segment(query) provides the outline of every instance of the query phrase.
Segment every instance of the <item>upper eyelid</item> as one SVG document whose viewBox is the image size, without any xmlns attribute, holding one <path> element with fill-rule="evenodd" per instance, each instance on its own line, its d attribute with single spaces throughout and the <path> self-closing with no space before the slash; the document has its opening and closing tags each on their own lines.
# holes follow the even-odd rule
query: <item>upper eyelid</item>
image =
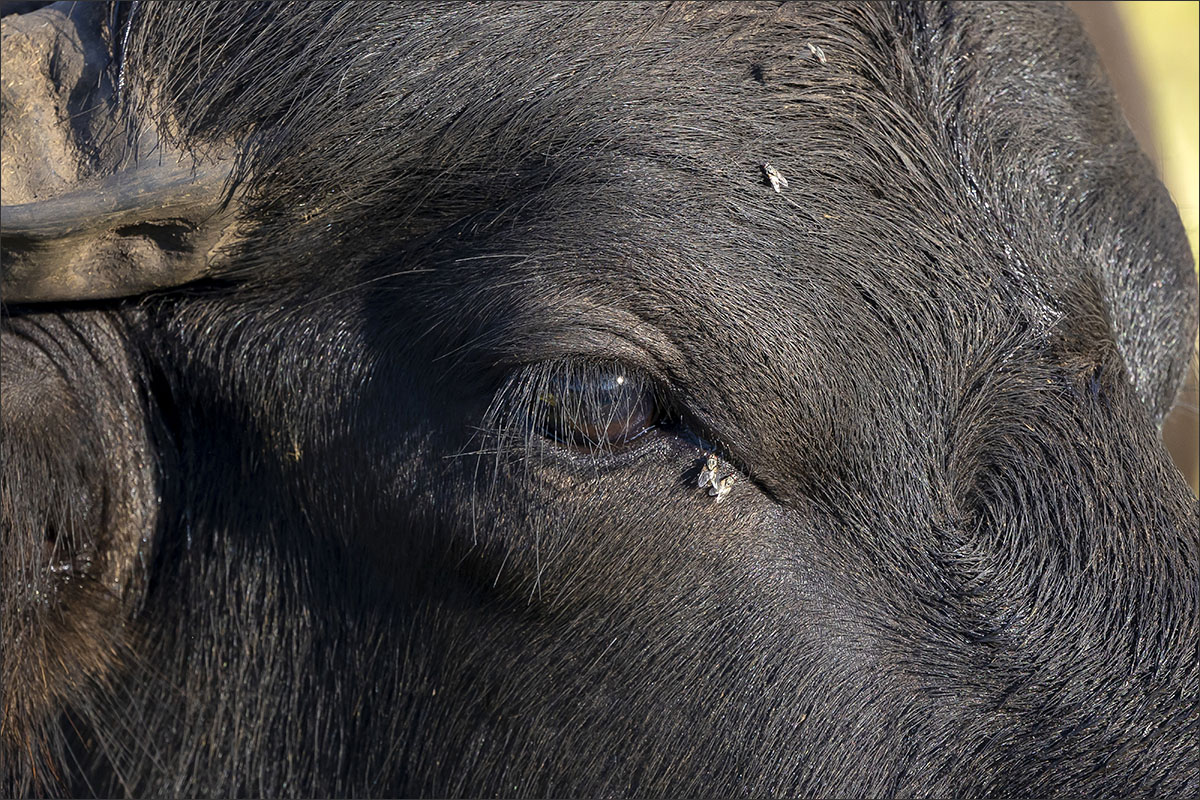
<svg viewBox="0 0 1200 800">
<path fill-rule="evenodd" d="M 521 348 L 522 352 L 498 355 L 494 362 L 495 366 L 513 370 L 533 367 L 548 362 L 611 362 L 626 365 L 629 369 L 645 374 L 659 382 L 669 383 L 669 379 L 653 358 L 639 347 L 625 340 L 597 341 L 589 337 L 572 335 L 568 338 L 545 340 L 533 337 L 525 341 L 526 347 Z"/>
<path fill-rule="evenodd" d="M 587 359 L 620 361 L 642 370 L 665 386 L 675 386 L 680 376 L 688 375 L 687 361 L 671 339 L 655 325 L 632 311 L 607 305 L 578 301 L 556 306 L 552 315 L 541 316 L 535 321 L 514 327 L 491 346 L 495 366 L 513 369 L 556 359 Z"/>
</svg>

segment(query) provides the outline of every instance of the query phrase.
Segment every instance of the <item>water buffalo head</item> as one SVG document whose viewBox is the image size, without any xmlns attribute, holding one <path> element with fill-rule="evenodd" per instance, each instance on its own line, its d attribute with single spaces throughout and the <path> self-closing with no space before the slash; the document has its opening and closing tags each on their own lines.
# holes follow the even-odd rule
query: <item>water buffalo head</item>
<svg viewBox="0 0 1200 800">
<path fill-rule="evenodd" d="M 1196 791 L 1197 506 L 1159 440 L 1196 332 L 1195 282 L 1179 217 L 1131 135 L 1074 17 L 1053 4 L 900 3 L 807 6 L 555 4 L 64 4 L 5 21 L 4 391 L 3 744 L 6 789 L 157 795 L 545 795 L 1034 796 Z"/>
</svg>

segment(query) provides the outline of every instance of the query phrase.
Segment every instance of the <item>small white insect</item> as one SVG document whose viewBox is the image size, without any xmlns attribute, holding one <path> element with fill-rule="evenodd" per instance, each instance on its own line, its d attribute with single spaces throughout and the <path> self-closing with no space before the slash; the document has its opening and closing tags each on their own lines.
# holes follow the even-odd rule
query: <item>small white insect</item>
<svg viewBox="0 0 1200 800">
<path fill-rule="evenodd" d="M 779 170 L 769 163 L 764 163 L 762 166 L 763 171 L 772 189 L 777 193 L 781 193 L 783 188 L 788 187 L 788 182 Z"/>
<path fill-rule="evenodd" d="M 706 460 L 705 466 L 701 469 L 698 482 L 699 488 L 705 488 L 711 484 L 715 485 L 718 479 L 717 474 L 719 463 L 715 454 L 709 454 Z"/>
<path fill-rule="evenodd" d="M 809 42 L 807 45 L 810 51 L 818 60 L 822 64 L 827 64 L 827 59 L 821 47 L 813 43 Z"/>
<path fill-rule="evenodd" d="M 698 482 L 700 488 L 708 488 L 708 495 L 718 503 L 729 494 L 736 478 L 732 472 L 720 477 L 720 463 L 715 453 L 711 453 L 707 455 L 704 467 L 701 469 Z"/>
<path fill-rule="evenodd" d="M 729 494 L 736 479 L 734 474 L 729 474 L 717 481 L 713 482 L 708 492 L 709 496 L 714 497 L 716 502 L 718 503 Z"/>
</svg>

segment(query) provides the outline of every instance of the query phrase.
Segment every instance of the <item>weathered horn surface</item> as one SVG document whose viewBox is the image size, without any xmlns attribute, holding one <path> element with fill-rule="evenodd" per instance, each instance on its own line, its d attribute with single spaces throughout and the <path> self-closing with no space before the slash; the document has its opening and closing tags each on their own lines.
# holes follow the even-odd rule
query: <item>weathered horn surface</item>
<svg viewBox="0 0 1200 800">
<path fill-rule="evenodd" d="M 6 16 L 2 22 L 2 135 L 0 149 L 4 201 L 0 213 L 0 247 L 3 251 L 0 286 L 6 303 L 61 301 L 121 297 L 182 284 L 207 274 L 214 252 L 233 233 L 234 207 L 226 195 L 231 160 L 178 153 L 161 141 L 151 126 L 118 119 L 111 55 L 103 33 L 108 21 L 106 4 L 60 2 L 27 14 Z M 131 129 L 140 130 L 135 142 L 126 133 Z"/>
</svg>

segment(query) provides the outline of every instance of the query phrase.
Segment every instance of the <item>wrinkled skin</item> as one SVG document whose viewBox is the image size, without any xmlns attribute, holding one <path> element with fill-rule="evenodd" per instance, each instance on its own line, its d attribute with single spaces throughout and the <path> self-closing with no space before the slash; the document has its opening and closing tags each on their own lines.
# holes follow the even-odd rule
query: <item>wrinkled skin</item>
<svg viewBox="0 0 1200 800">
<path fill-rule="evenodd" d="M 13 793 L 305 796 L 1033 796 L 1191 795 L 1200 790 L 1197 762 L 1198 506 L 1161 445 L 1159 427 L 1177 392 L 1197 323 L 1191 260 L 1175 210 L 1134 141 L 1074 17 L 1052 4 L 837 4 L 826 6 L 275 6 L 144 4 L 106 28 L 125 86 L 112 111 L 203 157 L 233 145 L 238 236 L 220 249 L 207 280 L 132 298 L 7 306 L 4 321 L 4 775 Z M 550 361 L 589 376 L 609 362 L 654 387 L 660 425 L 620 447 L 577 447 L 547 432 L 521 379 Z M 696 482 L 710 448 L 738 481 L 718 504 Z M 763 178 L 768 161 L 789 181 L 777 194 Z"/>
</svg>

